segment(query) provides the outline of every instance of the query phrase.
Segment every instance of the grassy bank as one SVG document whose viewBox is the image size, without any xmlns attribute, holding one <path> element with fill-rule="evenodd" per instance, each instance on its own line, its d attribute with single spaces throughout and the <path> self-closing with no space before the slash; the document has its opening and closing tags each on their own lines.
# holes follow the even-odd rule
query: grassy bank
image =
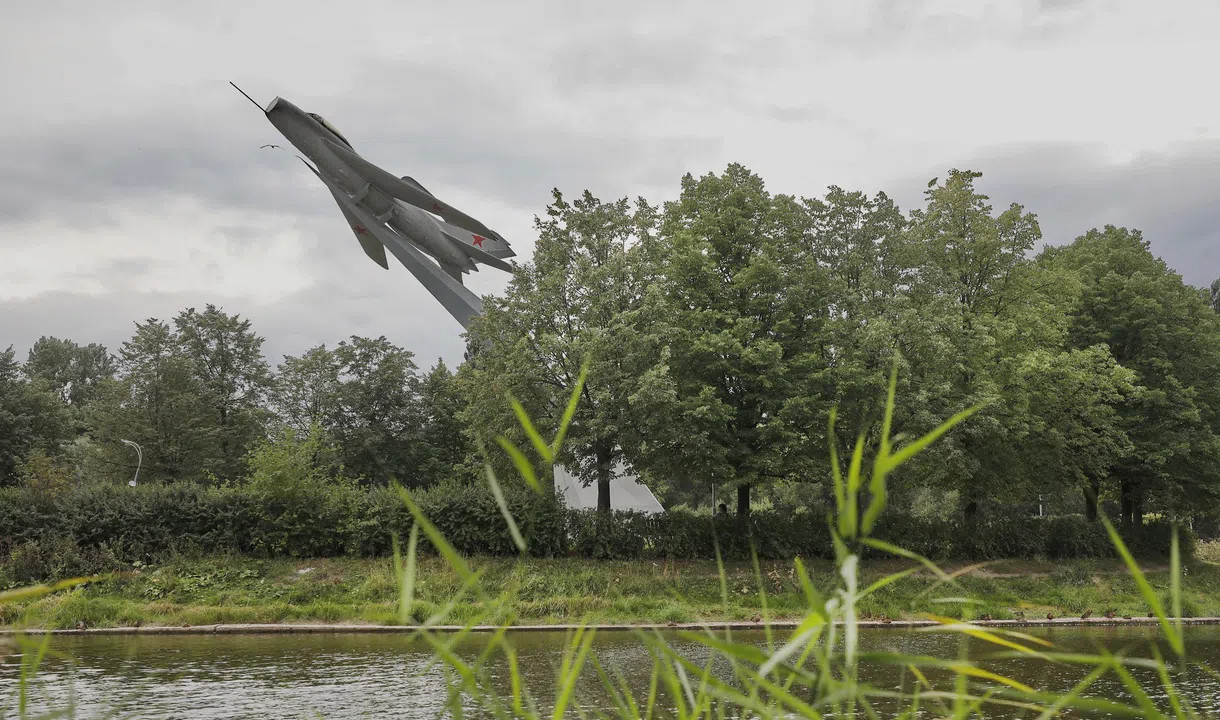
<svg viewBox="0 0 1220 720">
<path fill-rule="evenodd" d="M 0 606 L 0 624 L 68 628 L 84 622 L 88 627 L 279 622 L 340 622 L 390 624 L 396 622 L 397 587 L 391 562 L 386 559 L 259 560 L 240 556 L 218 555 L 178 560 L 117 575 L 76 590 L 17 605 Z M 750 563 L 733 563 L 726 568 L 728 601 L 724 602 L 719 572 L 713 562 L 478 559 L 472 562 L 493 602 L 510 604 L 521 624 L 564 622 L 687 622 L 732 619 L 750 620 L 763 615 L 758 578 Z M 932 598 L 964 595 L 982 601 L 967 611 L 974 617 L 1079 617 L 1084 613 L 1142 616 L 1148 611 L 1134 583 L 1117 560 L 1041 561 L 995 561 L 961 574 L 958 588 L 936 587 L 932 575 L 921 573 L 887 586 L 863 599 L 858 607 L 864 617 L 907 618 L 926 612 L 961 617 L 963 604 L 932 602 Z M 411 614 L 417 622 L 425 619 L 461 591 L 458 577 L 437 558 L 423 558 Z M 771 618 L 795 618 L 808 608 L 790 563 L 762 562 L 761 581 Z M 1187 567 L 1183 581 L 1184 615 L 1220 617 L 1220 566 L 1203 558 Z M 861 579 L 864 586 L 907 565 L 893 562 L 866 563 Z M 1168 569 L 1150 563 L 1149 578 L 1157 592 L 1168 593 Z M 815 562 L 811 569 L 816 585 L 832 588 L 831 565 Z M 466 601 L 449 618 L 458 624 L 477 614 L 480 604 Z M 948 571 L 965 569 L 950 563 Z"/>
</svg>

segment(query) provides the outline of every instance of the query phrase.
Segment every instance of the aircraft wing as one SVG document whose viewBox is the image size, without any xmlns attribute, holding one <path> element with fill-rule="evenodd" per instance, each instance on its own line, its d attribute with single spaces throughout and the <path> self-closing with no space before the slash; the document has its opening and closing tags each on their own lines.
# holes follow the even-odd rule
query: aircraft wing
<svg viewBox="0 0 1220 720">
<path fill-rule="evenodd" d="M 348 210 L 340 196 L 340 191 L 324 178 L 311 166 L 306 163 L 307 167 L 327 186 L 356 237 L 366 255 L 384 268 L 388 270 L 388 262 L 386 257 L 384 245 L 370 234 L 369 229 L 362 223 Z"/>
<path fill-rule="evenodd" d="M 406 239 L 391 230 L 366 209 L 356 204 L 344 193 L 315 171 L 315 174 L 327 185 L 347 217 L 353 218 L 398 259 L 407 269 L 459 322 L 464 327 L 468 327 L 472 319 L 482 314 L 482 301 L 480 297 L 455 280 Z"/>
<path fill-rule="evenodd" d="M 439 200 L 416 183 L 408 183 L 368 161 L 350 149 L 323 137 L 327 146 L 339 159 L 357 172 L 373 186 L 393 197 L 439 215 L 447 222 L 467 231 L 498 240 L 507 247 L 507 242 L 498 234 L 479 221 Z"/>
</svg>

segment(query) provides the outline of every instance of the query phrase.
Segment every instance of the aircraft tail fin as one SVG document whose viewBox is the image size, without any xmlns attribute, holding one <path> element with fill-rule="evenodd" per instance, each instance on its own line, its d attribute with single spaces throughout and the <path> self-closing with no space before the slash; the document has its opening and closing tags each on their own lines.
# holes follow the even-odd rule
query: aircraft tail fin
<svg viewBox="0 0 1220 720">
<path fill-rule="evenodd" d="M 443 234 L 455 242 L 466 255 L 477 263 L 482 263 L 509 272 L 513 272 L 513 267 L 496 252 L 502 252 L 507 245 L 504 241 L 494 237 L 488 237 L 473 233 L 443 222 L 439 222 Z M 508 256 L 513 256 L 512 249 L 508 249 Z"/>
</svg>

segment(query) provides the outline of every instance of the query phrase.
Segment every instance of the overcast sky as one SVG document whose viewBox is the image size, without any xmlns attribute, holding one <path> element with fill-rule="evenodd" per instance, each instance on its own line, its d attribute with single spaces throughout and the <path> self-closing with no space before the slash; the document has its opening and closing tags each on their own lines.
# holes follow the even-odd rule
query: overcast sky
<svg viewBox="0 0 1220 720">
<path fill-rule="evenodd" d="M 438 195 L 503 233 L 523 260 L 533 253 L 532 218 L 544 210 L 554 186 L 568 193 L 672 199 L 683 173 L 703 174 L 740 161 L 762 176 L 772 191 L 817 196 L 829 185 L 891 193 L 907 210 L 919 203 L 926 181 L 952 167 L 976 169 L 997 208 L 1018 201 L 1040 215 L 1046 241 L 1059 244 L 1106 222 L 1142 229 L 1156 252 L 1196 286 L 1220 276 L 1220 99 L 1216 91 L 1220 3 L 1101 0 L 760 2 L 490 2 L 174 2 L 126 0 L 98 3 L 46 1 L 9 6 L 0 32 L 0 236 L 0 349 L 12 343 L 22 355 L 41 334 L 118 347 L 137 321 L 212 302 L 251 319 L 271 360 L 354 334 L 383 335 L 417 353 L 421 365 L 461 359 L 460 327 L 397 263 L 384 271 L 363 255 L 324 187 L 287 153 L 258 148 L 283 139 L 227 82 L 232 79 L 264 104 L 277 94 L 332 121 L 364 156 L 397 174 L 411 174 Z M 506 274 L 487 268 L 467 281 L 480 294 L 502 289 Z"/>
</svg>

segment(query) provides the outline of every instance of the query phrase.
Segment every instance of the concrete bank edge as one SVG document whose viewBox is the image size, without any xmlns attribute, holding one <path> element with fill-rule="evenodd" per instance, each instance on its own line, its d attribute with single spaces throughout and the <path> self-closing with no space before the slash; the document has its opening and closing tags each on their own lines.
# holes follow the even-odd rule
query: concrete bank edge
<svg viewBox="0 0 1220 720">
<path fill-rule="evenodd" d="M 165 626 L 109 627 L 80 629 L 0 628 L 0 636 L 26 635 L 189 635 L 252 634 L 408 634 L 421 630 L 419 626 L 342 624 L 226 624 L 191 626 Z M 972 625 L 990 627 L 1072 627 L 1157 625 L 1156 618 L 1100 618 L 1076 618 L 987 620 L 973 621 Z M 765 627 L 762 622 L 721 622 L 654 624 L 592 624 L 583 627 L 601 632 L 699 630 L 707 629 L 760 630 Z M 873 629 L 909 629 L 934 626 L 937 622 L 926 620 L 863 620 L 858 623 L 859 627 Z M 547 625 L 516 625 L 509 628 L 510 632 L 566 632 L 582 626 L 574 624 L 551 624 Z M 488 633 L 498 631 L 498 626 L 477 626 L 470 628 L 452 625 L 430 627 L 432 632 L 455 632 L 468 629 L 475 632 Z M 1220 617 L 1182 618 L 1182 625 L 1220 625 Z M 794 629 L 799 621 L 772 621 L 768 625 L 775 630 Z"/>
</svg>

